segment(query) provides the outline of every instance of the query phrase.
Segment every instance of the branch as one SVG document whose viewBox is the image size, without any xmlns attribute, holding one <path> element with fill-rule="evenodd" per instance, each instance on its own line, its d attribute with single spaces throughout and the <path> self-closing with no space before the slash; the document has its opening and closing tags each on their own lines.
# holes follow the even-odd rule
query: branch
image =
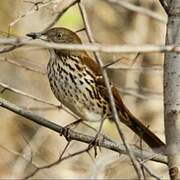
<svg viewBox="0 0 180 180">
<path fill-rule="evenodd" d="M 84 50 L 96 52 L 117 53 L 135 53 L 140 52 L 138 53 L 143 53 L 162 52 L 160 53 L 169 52 L 180 52 L 180 45 L 175 44 L 165 45 L 154 45 L 150 44 L 134 45 L 125 44 L 123 45 L 114 45 L 97 43 L 85 44 L 61 44 L 49 42 L 41 41 L 32 41 L 26 38 L 0 38 L 0 45 L 17 45 L 15 44 L 27 45 L 33 47 L 43 47 L 49 49 L 49 48 L 60 49 L 82 50 Z M 4 53 L 4 48 L 0 48 L 0 53 Z M 17 46 L 19 47 L 21 45 Z"/>
<path fill-rule="evenodd" d="M 168 5 L 167 0 L 159 0 L 160 3 L 163 8 L 168 15 L 169 9 Z"/>
<path fill-rule="evenodd" d="M 149 175 L 157 180 L 161 180 L 161 178 L 160 178 L 156 175 L 155 175 L 153 171 L 152 173 L 152 170 L 145 164 L 139 160 L 139 162 L 141 165 L 145 170 L 145 172 L 146 170 Z"/>
<path fill-rule="evenodd" d="M 8 85 L 4 83 L 0 82 L 0 87 L 1 85 L 4 89 L 0 91 L 0 93 L 2 93 L 6 90 L 8 90 L 15 93 L 31 99 L 37 102 L 43 103 L 53 107 L 54 108 L 59 109 L 63 108 L 62 109 L 67 112 L 71 115 L 76 118 L 77 116 L 63 105 L 64 104 L 57 105 L 52 103 L 39 98 L 30 94 L 24 92 L 18 89 L 11 87 Z"/>
<path fill-rule="evenodd" d="M 17 94 L 21 95 L 34 100 L 35 101 L 43 103 L 54 107 L 54 108 L 58 108 L 59 109 L 63 107 L 61 105 L 57 105 L 52 103 L 39 98 L 32 95 L 24 92 L 15 88 L 11 87 L 8 85 L 4 83 L 0 82 L 0 86 L 2 86 L 4 88 L 3 93 L 4 91 L 4 90 L 8 90 L 16 93 Z M 2 91 L 1 92 L 2 94 Z"/>
<path fill-rule="evenodd" d="M 10 59 L 6 57 L 2 57 L 1 59 L 0 57 L 0 62 L 5 62 L 13 65 L 19 67 L 28 71 L 30 71 L 44 75 L 46 75 L 46 70 L 45 70 L 42 68 L 37 66 L 37 64 L 35 65 L 34 63 L 32 68 L 32 64 L 31 67 L 29 62 L 31 62 L 31 63 L 33 62 L 28 59 L 28 64 L 26 59 L 26 61 L 22 61 L 18 62 L 19 60 L 18 61 L 11 59 Z M 28 65 L 23 65 L 26 63 Z"/>
<path fill-rule="evenodd" d="M 151 98 L 162 100 L 162 93 L 153 92 L 145 90 L 145 91 L 141 88 L 142 91 L 141 94 L 137 92 L 137 89 L 126 89 L 118 88 L 119 91 L 124 94 L 127 95 L 136 97 L 140 99 L 148 100 Z M 6 62 L 13 65 L 29 71 L 30 71 L 44 75 L 46 75 L 46 71 L 45 70 L 41 70 L 37 68 L 36 70 L 35 65 L 32 66 L 34 67 L 26 66 L 25 66 L 23 61 L 23 64 L 11 59 L 3 58 L 1 60 L 0 58 L 0 62 Z M 129 71 L 137 71 L 137 72 L 143 69 L 144 69 L 146 73 L 146 71 L 154 71 L 160 73 L 162 73 L 162 68 L 158 67 L 147 67 L 140 66 L 136 67 L 118 67 L 114 68 L 108 67 L 108 69 L 112 70 Z M 0 82 L 0 85 L 7 89 L 11 90 L 16 93 L 17 91 L 13 91 L 13 89 L 19 91 L 19 90 L 12 87 L 8 85 Z M 17 92 L 17 94 L 18 94 L 25 96 L 22 93 Z M 144 93 L 148 93 L 148 97 L 147 95 L 144 95 Z M 57 105 L 53 104 L 58 107 L 59 109 L 59 105 Z M 33 95 L 28 94 L 31 96 Z M 40 99 L 43 101 L 45 100 Z M 2 85 L 4 84 L 5 86 Z M 6 87 L 8 86 L 9 88 Z M 30 65 L 29 63 L 28 65 Z"/>
<path fill-rule="evenodd" d="M 65 3 L 64 8 L 63 6 L 60 12 L 58 12 L 58 13 L 54 20 L 50 23 L 49 24 L 44 30 L 39 33 L 41 33 L 45 32 L 49 29 L 56 24 L 56 23 L 65 12 L 71 7 L 76 4 L 79 0 L 70 0 L 68 1 L 66 0 L 66 5 Z"/>
<path fill-rule="evenodd" d="M 5 62 L 13 65 L 19 67 L 28 71 L 30 71 L 44 75 L 46 75 L 47 74 L 45 69 L 41 66 L 33 63 L 30 59 L 24 61 L 20 60 L 18 60 L 18 63 L 16 60 L 10 59 L 6 57 L 2 57 L 4 58 L 0 58 L 0 62 Z M 142 68 L 145 72 L 150 71 L 152 71 L 152 73 L 162 73 L 162 66 L 157 65 L 134 65 L 129 67 L 129 65 L 124 65 L 122 62 L 122 68 L 121 65 L 115 66 L 109 65 L 107 68 L 109 70 L 111 70 L 116 71 L 114 70 L 127 71 L 138 72 L 142 70 Z M 112 63 L 111 61 L 109 64 Z M 104 65 L 105 67 L 106 68 L 106 65 Z"/>
<path fill-rule="evenodd" d="M 57 160 L 52 163 L 49 164 L 41 167 L 34 166 L 36 167 L 34 171 L 25 177 L 24 179 L 28 179 L 32 177 L 39 171 L 43 169 L 46 169 L 54 166 L 58 164 L 64 160 L 76 155 L 78 155 L 83 152 L 81 150 L 78 154 L 77 152 L 70 155 L 66 156 L 66 158 L 64 157 L 63 159 L 63 156 L 65 152 L 70 144 L 70 141 L 68 142 L 67 143 L 61 154 Z"/>
<path fill-rule="evenodd" d="M 34 122 L 51 130 L 58 133 L 62 134 L 66 139 L 70 140 L 74 140 L 89 144 L 90 143 L 94 140 L 94 137 L 93 136 L 89 136 L 81 133 L 76 132 L 70 129 L 67 132 L 67 129 L 44 118 L 26 110 L 17 106 L 16 105 L 5 100 L 1 98 L 0 99 L 0 106 L 13 112 L 27 119 L 23 119 L 25 120 Z M 136 157 L 140 157 L 143 159 L 149 159 L 150 157 L 150 160 L 162 163 L 167 164 L 167 160 L 166 156 L 159 154 L 154 153 L 146 151 L 138 150 L 140 149 L 133 147 L 135 146 L 130 146 L 132 151 Z M 98 145 L 104 148 L 117 152 L 124 154 L 128 154 L 127 153 L 123 145 L 120 145 L 107 139 L 108 138 L 104 138 Z"/>
<path fill-rule="evenodd" d="M 34 7 L 36 7 L 37 7 L 36 4 L 37 6 L 37 3 L 33 5 L 35 6 L 32 7 L 34 8 L 32 8 L 28 11 L 25 13 L 21 15 L 10 23 L 9 25 L 10 27 L 14 26 L 14 25 L 25 17 L 26 17 L 33 14 L 33 13 L 37 11 L 37 9 L 35 8 Z M 43 3 L 43 2 L 38 4 L 38 8 L 38 10 L 42 8 L 44 8 L 53 3 L 53 1 L 48 1 L 50 2 Z"/>
<path fill-rule="evenodd" d="M 158 14 L 150 10 L 143 7 L 137 6 L 133 4 L 126 1 L 120 0 L 105 0 L 111 3 L 114 3 L 120 5 L 118 6 L 122 6 L 122 7 L 135 12 L 139 13 L 143 15 L 145 15 L 154 19 L 162 23 L 167 23 L 167 22 L 166 18 L 165 18 Z"/>
<path fill-rule="evenodd" d="M 100 56 L 96 51 L 94 54 L 98 64 L 100 65 L 100 69 L 107 88 L 108 94 L 110 101 L 110 105 L 112 109 L 113 119 L 114 117 L 116 127 L 117 127 L 118 132 L 126 150 L 129 157 L 132 163 L 139 178 L 140 179 L 144 179 L 143 176 L 139 163 L 136 159 L 127 142 L 126 141 L 125 137 L 120 124 L 120 121 L 116 107 L 114 98 L 111 90 L 110 83 L 106 70 L 107 69 L 102 67 L 104 66 L 103 64 Z M 90 42 L 95 43 L 92 32 L 90 26 L 88 22 L 88 20 L 87 16 L 86 11 L 82 3 L 79 3 L 79 7 L 83 20 L 84 24 L 86 28 L 87 35 Z"/>
<path fill-rule="evenodd" d="M 165 55 L 164 66 L 164 113 L 165 135 L 167 144 L 168 164 L 169 169 L 169 173 L 171 180 L 180 179 L 180 54 L 178 53 L 170 52 L 172 53 L 166 53 Z M 168 1 L 170 5 L 169 9 L 170 8 L 168 20 L 166 38 L 166 44 L 174 43 L 179 44 L 180 42 L 180 33 L 179 29 L 180 21 L 180 1 L 178 0 L 170 0 L 172 1 Z"/>
</svg>

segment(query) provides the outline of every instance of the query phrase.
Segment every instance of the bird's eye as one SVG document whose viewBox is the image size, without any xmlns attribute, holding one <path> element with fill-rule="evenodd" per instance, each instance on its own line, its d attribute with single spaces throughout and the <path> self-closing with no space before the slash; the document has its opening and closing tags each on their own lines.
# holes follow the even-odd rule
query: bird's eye
<svg viewBox="0 0 180 180">
<path fill-rule="evenodd" d="M 58 39 L 61 39 L 62 38 L 62 34 L 60 32 L 57 36 Z"/>
</svg>

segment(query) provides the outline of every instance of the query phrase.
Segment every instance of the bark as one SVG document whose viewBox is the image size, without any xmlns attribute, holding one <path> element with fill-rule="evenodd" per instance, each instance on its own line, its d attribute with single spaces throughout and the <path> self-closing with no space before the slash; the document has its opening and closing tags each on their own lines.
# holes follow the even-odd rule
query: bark
<svg viewBox="0 0 180 180">
<path fill-rule="evenodd" d="M 168 163 L 169 171 L 171 179 L 179 179 L 180 177 L 180 54 L 176 52 L 169 52 L 165 54 L 164 73 L 164 103 L 165 127 L 165 131 L 167 147 L 168 159 Z M 167 28 L 166 43 L 167 44 L 176 44 L 180 43 L 180 1 L 178 0 L 172 0 L 170 4 L 169 5 L 169 11 L 168 15 L 169 15 Z"/>
</svg>

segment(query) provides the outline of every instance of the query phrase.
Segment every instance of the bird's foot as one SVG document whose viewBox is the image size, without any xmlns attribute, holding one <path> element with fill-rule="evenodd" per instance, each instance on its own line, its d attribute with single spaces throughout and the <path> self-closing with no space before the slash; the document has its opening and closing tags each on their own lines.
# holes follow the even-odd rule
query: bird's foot
<svg viewBox="0 0 180 180">
<path fill-rule="evenodd" d="M 99 147 L 100 152 L 101 150 L 101 144 L 104 138 L 104 136 L 102 134 L 98 133 L 96 135 L 89 144 L 88 149 L 91 150 L 89 149 L 94 148 L 94 157 L 98 156 L 97 155 L 97 147 Z"/>
<path fill-rule="evenodd" d="M 70 128 L 69 128 L 65 126 L 62 131 L 63 132 L 59 133 L 60 136 L 64 136 L 67 141 L 69 142 L 71 139 L 69 133 Z"/>
</svg>

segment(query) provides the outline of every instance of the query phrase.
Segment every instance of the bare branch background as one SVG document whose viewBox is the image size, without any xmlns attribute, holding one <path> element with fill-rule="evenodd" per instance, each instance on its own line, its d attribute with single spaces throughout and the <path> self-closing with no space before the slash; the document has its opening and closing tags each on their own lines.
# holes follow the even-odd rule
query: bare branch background
<svg viewBox="0 0 180 180">
<path fill-rule="evenodd" d="M 1 125 L 0 154 L 3 158 L 0 164 L 0 177 L 27 177 L 32 175 L 36 178 L 42 178 L 46 177 L 55 178 L 79 178 L 92 177 L 95 173 L 91 167 L 95 167 L 98 162 L 98 158 L 106 158 L 107 164 L 99 164 L 103 167 L 101 171 L 96 172 L 96 177 L 117 178 L 133 178 L 137 177 L 135 172 L 128 158 L 123 159 L 124 156 L 108 150 L 102 149 L 102 153 L 98 151 L 98 156 L 95 160 L 93 150 L 87 151 L 87 144 L 79 143 L 73 140 L 73 135 L 79 135 L 79 139 L 75 138 L 75 140 L 80 140 L 87 143 L 93 139 L 88 134 L 95 134 L 95 131 L 82 124 L 71 131 L 66 132 L 62 127 L 75 120 L 74 116 L 57 102 L 53 96 L 46 77 L 46 66 L 49 56 L 48 51 L 43 47 L 58 46 L 38 41 L 30 41 L 24 34 L 35 31 L 40 32 L 54 25 L 67 27 L 77 31 L 84 28 L 82 18 L 77 5 L 74 5 L 76 1 L 72 0 L 44 0 L 40 1 L 32 0 L 27 1 L 23 0 L 1 0 L 0 5 L 0 29 L 1 33 L 0 42 L 0 50 L 2 53 L 0 59 L 0 75 L 1 97 L 23 108 L 20 112 L 26 112 L 28 108 L 32 112 L 53 122 L 59 124 L 58 128 L 62 130 L 66 139 L 53 132 L 39 126 L 7 110 L 0 108 L 0 116 L 3 117 Z M 162 100 L 157 97 L 162 97 L 162 72 L 163 54 L 157 52 L 172 51 L 179 51 L 180 47 L 175 45 L 164 46 L 165 29 L 167 16 L 157 0 L 149 0 L 133 1 L 117 4 L 118 1 L 88 0 L 83 2 L 87 11 L 88 21 L 92 29 L 95 40 L 99 44 L 91 45 L 87 44 L 88 40 L 84 31 L 78 32 L 85 44 L 79 46 L 74 44 L 73 49 L 82 48 L 101 52 L 103 63 L 108 64 L 123 57 L 123 60 L 111 65 L 107 69 L 110 79 L 117 85 L 124 96 L 124 100 L 126 104 L 132 112 L 145 121 L 144 123 L 164 140 L 163 128 L 162 107 Z M 130 144 L 130 147 L 136 158 L 138 153 L 141 160 L 137 160 L 144 169 L 144 178 L 153 177 L 167 178 L 166 165 L 161 163 L 151 162 L 149 159 L 166 162 L 166 158 L 148 151 L 144 151 L 147 147 L 142 144 L 142 152 Z M 114 141 L 104 140 L 102 146 L 121 153 L 125 153 L 124 147 L 119 140 L 118 133 L 115 126 L 108 122 L 104 123 L 103 133 Z M 140 140 L 128 129 L 122 125 L 122 129 L 125 133 L 125 137 L 128 143 L 139 146 Z M 67 143 L 69 132 L 72 140 L 63 154 L 63 150 Z M 133 62 L 132 61 L 138 52 L 142 52 L 140 56 Z M 98 124 L 90 124 L 93 128 L 98 129 Z M 60 160 L 59 164 L 51 167 L 50 165 Z M 116 158 L 112 161 L 112 153 L 115 153 Z M 85 128 L 87 135 L 83 136 L 80 132 L 85 132 Z M 66 161 L 61 162 L 62 159 L 68 157 Z M 22 42 L 30 46 L 22 46 Z M 142 54 L 144 51 L 152 53 Z M 101 44 L 109 44 L 109 46 L 104 46 Z M 143 44 L 152 44 L 146 46 Z M 110 53 L 102 53 L 107 51 Z M 126 44 L 126 46 L 120 46 Z"/>
</svg>

